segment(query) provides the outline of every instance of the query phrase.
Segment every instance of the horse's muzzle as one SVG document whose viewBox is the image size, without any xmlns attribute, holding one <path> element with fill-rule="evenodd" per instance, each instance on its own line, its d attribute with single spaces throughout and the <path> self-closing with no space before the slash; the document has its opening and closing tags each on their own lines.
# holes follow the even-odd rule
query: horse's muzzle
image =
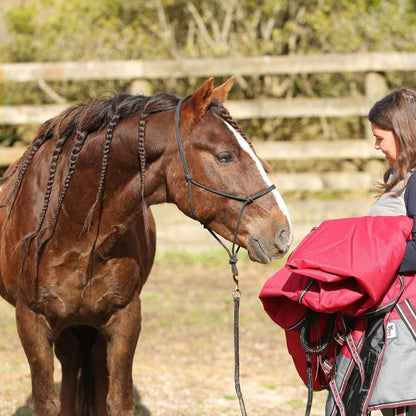
<svg viewBox="0 0 416 416">
<path fill-rule="evenodd" d="M 293 239 L 291 228 L 290 224 L 286 224 L 269 233 L 264 233 L 252 236 L 248 241 L 247 249 L 250 259 L 257 262 L 265 264 L 269 263 L 271 260 L 283 257 L 289 249 Z"/>
</svg>

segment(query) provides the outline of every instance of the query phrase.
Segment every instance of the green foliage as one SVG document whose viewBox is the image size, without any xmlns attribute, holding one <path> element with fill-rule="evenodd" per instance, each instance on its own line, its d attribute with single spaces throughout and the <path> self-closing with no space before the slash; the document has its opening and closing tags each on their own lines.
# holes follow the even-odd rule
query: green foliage
<svg viewBox="0 0 416 416">
<path fill-rule="evenodd" d="M 6 13 L 5 18 L 11 32 L 22 34 L 33 35 L 35 31 L 35 24 L 34 19 L 36 15 L 36 7 L 32 5 L 30 6 L 26 6 L 18 7 L 11 9 Z"/>
<path fill-rule="evenodd" d="M 147 32 L 137 17 L 142 14 L 144 2 L 127 2 L 108 0 L 92 2 L 85 0 L 73 0 L 69 2 L 64 0 L 46 1 L 38 1 L 32 0 L 30 5 L 12 8 L 6 13 L 5 18 L 11 37 L 8 50 L 10 60 L 17 61 L 51 61 L 97 59 L 132 59 L 146 56 L 146 52 L 154 51 L 153 45 L 146 40 Z M 144 13 L 142 17 L 150 20 L 148 16 Z"/>
<path fill-rule="evenodd" d="M 3 126 L 3 127 L 0 131 L 0 146 L 12 146 L 18 139 L 18 130 L 16 126 Z"/>
<path fill-rule="evenodd" d="M 373 0 L 314 0 L 302 1 L 284 0 L 240 1 L 204 0 L 197 2 L 182 0 L 168 0 L 127 2 L 120 0 L 98 0 L 94 2 L 87 0 L 26 0 L 23 5 L 10 8 L 3 17 L 10 37 L 3 45 L 3 59 L 7 56 L 9 61 L 51 61 L 97 59 L 153 59 L 184 56 L 188 57 L 329 52 L 382 51 L 391 50 L 415 50 L 413 35 L 416 22 L 415 5 L 412 0 L 393 0 L 389 1 Z"/>
</svg>

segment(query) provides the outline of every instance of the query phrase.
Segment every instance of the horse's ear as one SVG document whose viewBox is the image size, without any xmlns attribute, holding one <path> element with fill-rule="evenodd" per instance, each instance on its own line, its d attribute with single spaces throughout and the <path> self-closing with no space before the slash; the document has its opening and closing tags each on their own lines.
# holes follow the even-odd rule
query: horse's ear
<svg viewBox="0 0 416 416">
<path fill-rule="evenodd" d="M 212 100 L 213 86 L 213 78 L 210 78 L 202 84 L 202 86 L 197 89 L 188 100 L 185 101 L 181 110 L 181 118 L 180 123 L 184 135 L 190 129 L 193 123 L 205 113 Z"/>
<path fill-rule="evenodd" d="M 234 81 L 234 77 L 230 77 L 223 85 L 213 89 L 214 79 L 210 78 L 201 85 L 192 95 L 189 99 L 184 102 L 181 112 L 181 126 L 185 131 L 191 127 L 192 123 L 205 113 L 213 98 L 219 99 L 223 103 L 227 97 L 228 93 L 232 86 Z"/>
<path fill-rule="evenodd" d="M 233 77 L 229 78 L 226 82 L 221 85 L 213 90 L 212 95 L 213 98 L 216 98 L 223 102 L 225 101 L 227 97 L 229 92 L 231 89 L 235 79 L 234 75 Z"/>
<path fill-rule="evenodd" d="M 208 80 L 203 83 L 201 87 L 200 87 L 192 94 L 191 98 L 184 103 L 184 108 L 192 108 L 195 118 L 198 117 L 204 113 L 211 102 L 212 98 L 213 88 L 213 78 L 209 78 Z"/>
</svg>

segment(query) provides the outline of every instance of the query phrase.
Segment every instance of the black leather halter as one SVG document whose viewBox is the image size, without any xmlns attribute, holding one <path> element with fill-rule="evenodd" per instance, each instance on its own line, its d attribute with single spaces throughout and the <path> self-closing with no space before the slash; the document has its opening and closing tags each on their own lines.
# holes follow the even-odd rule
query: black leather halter
<svg viewBox="0 0 416 416">
<path fill-rule="evenodd" d="M 202 224 L 214 237 L 223 247 L 227 252 L 230 258 L 230 263 L 234 277 L 238 275 L 238 271 L 236 265 L 238 259 L 237 259 L 236 255 L 239 249 L 239 247 L 235 250 L 237 237 L 243 212 L 247 205 L 251 204 L 254 201 L 275 189 L 275 185 L 271 185 L 267 188 L 253 195 L 246 197 L 234 195 L 219 191 L 199 183 L 194 180 L 191 175 L 188 168 L 182 142 L 179 129 L 180 113 L 181 106 L 186 99 L 181 99 L 176 106 L 175 117 L 175 125 L 177 142 L 185 175 L 185 178 L 188 184 L 189 195 L 192 218 L 198 220 L 196 217 L 193 203 L 192 190 L 192 185 L 196 186 L 209 192 L 231 199 L 243 202 L 239 215 L 236 226 L 232 243 L 232 250 L 230 251 L 213 231 L 206 225 L 201 222 Z"/>
</svg>

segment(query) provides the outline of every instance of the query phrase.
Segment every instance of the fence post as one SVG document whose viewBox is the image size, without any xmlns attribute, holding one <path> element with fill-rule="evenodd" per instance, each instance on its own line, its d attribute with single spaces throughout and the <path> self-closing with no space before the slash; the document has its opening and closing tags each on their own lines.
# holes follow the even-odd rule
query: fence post
<svg viewBox="0 0 416 416">
<path fill-rule="evenodd" d="M 385 95 L 387 90 L 387 86 L 385 78 L 382 73 L 374 72 L 368 72 L 365 76 L 365 93 L 367 106 L 369 110 L 377 100 L 381 98 Z M 373 137 L 371 129 L 370 123 L 366 123 L 366 139 L 373 140 Z"/>
</svg>

